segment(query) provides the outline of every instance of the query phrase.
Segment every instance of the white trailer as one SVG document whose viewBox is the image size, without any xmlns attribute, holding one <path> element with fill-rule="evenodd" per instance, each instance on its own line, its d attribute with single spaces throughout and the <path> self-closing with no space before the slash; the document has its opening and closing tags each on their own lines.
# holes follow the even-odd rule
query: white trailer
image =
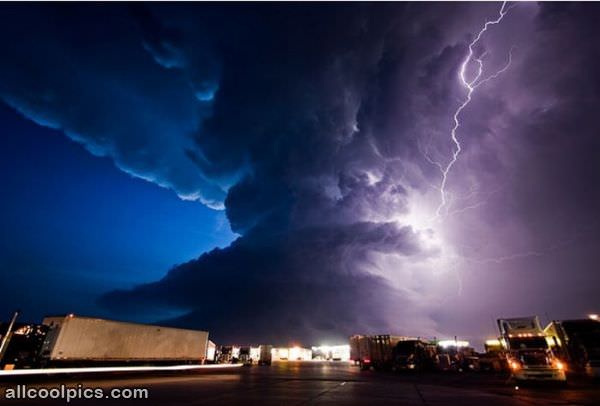
<svg viewBox="0 0 600 406">
<path fill-rule="evenodd" d="M 216 344 L 210 340 L 208 340 L 208 345 L 207 350 L 206 361 L 210 362 L 211 363 L 215 363 L 216 361 Z"/>
<path fill-rule="evenodd" d="M 177 363 L 203 363 L 207 357 L 208 332 L 150 325 L 122 322 L 70 315 L 46 318 L 42 322 L 50 328 L 42 347 L 41 354 L 47 364 L 82 364 L 103 363 L 154 364 Z"/>
</svg>

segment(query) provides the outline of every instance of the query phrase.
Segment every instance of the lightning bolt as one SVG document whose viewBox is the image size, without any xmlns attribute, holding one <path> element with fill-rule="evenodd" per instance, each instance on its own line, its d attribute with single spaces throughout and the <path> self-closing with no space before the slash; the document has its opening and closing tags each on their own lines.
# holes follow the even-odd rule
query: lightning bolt
<svg viewBox="0 0 600 406">
<path fill-rule="evenodd" d="M 497 19 L 486 21 L 482 28 L 468 46 L 468 51 L 466 56 L 460 65 L 459 76 L 461 86 L 466 90 L 466 94 L 465 98 L 455 111 L 453 115 L 453 126 L 450 133 L 453 146 L 452 157 L 446 166 L 443 166 L 437 162 L 432 163 L 441 169 L 442 178 L 441 183 L 439 188 L 441 200 L 436 212 L 435 218 L 441 217 L 442 211 L 448 203 L 447 184 L 450 172 L 457 161 L 462 150 L 462 147 L 457 134 L 461 124 L 460 119 L 462 111 L 471 103 L 474 92 L 480 85 L 496 78 L 508 69 L 512 61 L 512 47 L 509 53 L 508 61 L 504 67 L 495 73 L 487 77 L 482 79 L 484 68 L 484 58 L 487 52 L 476 58 L 474 49 L 490 26 L 499 24 L 508 12 L 513 6 L 508 6 L 508 2 L 504 1 L 499 11 Z M 477 62 L 477 68 L 475 76 L 470 79 L 467 76 L 467 69 L 473 62 Z M 429 157 L 426 159 L 431 162 Z"/>
<path fill-rule="evenodd" d="M 553 253 L 558 252 L 567 247 L 572 246 L 590 233 L 591 227 L 587 227 L 575 233 L 572 237 L 557 242 L 542 248 L 535 250 L 524 251 L 497 257 L 490 257 L 480 258 L 462 255 L 458 255 L 456 259 L 481 265 L 490 264 L 501 264 L 505 262 L 534 257 L 541 257 Z M 468 247 L 463 247 L 469 251 L 475 250 L 475 247 Z"/>
<path fill-rule="evenodd" d="M 468 202 L 474 197 L 484 194 L 485 196 L 482 200 L 478 200 L 472 203 L 468 203 L 462 207 L 448 211 L 448 215 L 451 216 L 466 212 L 466 211 L 478 208 L 488 203 L 489 199 L 495 194 L 501 191 L 503 188 L 498 188 L 487 193 L 473 192 L 469 193 L 469 195 L 462 197 L 460 200 Z M 452 207 L 451 202 L 448 207 Z"/>
</svg>

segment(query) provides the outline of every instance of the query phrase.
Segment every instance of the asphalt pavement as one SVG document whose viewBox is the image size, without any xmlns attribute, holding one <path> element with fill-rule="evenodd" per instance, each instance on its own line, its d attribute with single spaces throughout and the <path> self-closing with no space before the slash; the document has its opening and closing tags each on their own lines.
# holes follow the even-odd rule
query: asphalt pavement
<svg viewBox="0 0 600 406">
<path fill-rule="evenodd" d="M 150 404 L 155 405 L 285 405 L 453 405 L 600 405 L 600 384 L 580 381 L 572 382 L 565 387 L 550 385 L 517 388 L 503 376 L 483 373 L 460 373 L 396 374 L 362 370 L 347 363 L 335 362 L 279 362 L 269 366 L 257 366 L 231 369 L 162 374 L 117 375 L 113 374 L 51 377 L 36 381 L 20 379 L 0 383 L 0 403 L 20 405 L 65 405 L 66 399 L 8 399 L 6 395 L 12 390 L 14 395 L 16 387 L 55 389 L 55 393 L 61 385 L 72 388 L 103 389 L 102 399 L 71 399 L 68 405 Z M 113 388 L 147 389 L 148 399 L 113 399 L 109 394 Z"/>
</svg>

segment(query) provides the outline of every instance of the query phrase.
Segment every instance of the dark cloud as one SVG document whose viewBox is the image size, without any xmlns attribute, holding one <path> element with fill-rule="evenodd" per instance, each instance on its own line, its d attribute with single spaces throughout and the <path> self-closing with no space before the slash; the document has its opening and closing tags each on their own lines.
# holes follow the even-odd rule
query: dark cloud
<svg viewBox="0 0 600 406">
<path fill-rule="evenodd" d="M 486 296 L 485 280 L 477 272 L 494 274 L 495 289 L 503 292 L 519 282 L 519 273 L 532 268 L 531 251 L 554 246 L 574 237 L 598 206 L 598 125 L 595 117 L 599 99 L 597 29 L 598 6 L 520 4 L 484 36 L 475 53 L 485 61 L 485 78 L 503 67 L 513 49 L 512 66 L 496 79 L 481 86 L 460 119 L 461 157 L 450 173 L 448 217 L 432 220 L 439 201 L 440 170 L 450 160 L 452 116 L 466 95 L 457 75 L 469 42 L 485 20 L 497 15 L 499 4 L 405 4 L 188 6 L 154 5 L 146 7 L 46 7 L 31 13 L 20 7 L 6 8 L 2 31 L 16 39 L 1 46 L 6 62 L 0 64 L 0 94 L 5 102 L 40 124 L 58 128 L 96 154 L 109 156 L 125 171 L 175 190 L 179 195 L 225 209 L 232 228 L 242 236 L 230 246 L 173 268 L 162 280 L 103 296 L 102 304 L 122 314 L 137 315 L 167 308 L 183 312 L 171 323 L 210 328 L 221 339 L 278 340 L 336 338 L 358 331 L 390 331 L 421 335 L 456 334 L 457 313 L 468 314 L 476 325 L 484 316 L 472 314 L 473 303 L 495 314 L 529 307 L 508 305 L 496 295 Z M 540 261 L 527 281 L 533 291 L 544 291 L 543 275 L 560 273 Z M 578 260 L 580 272 L 590 275 L 594 254 L 588 252 L 590 261 Z M 462 282 L 468 276 L 480 283 Z M 34 24 L 36 36 L 26 32 Z"/>
<path fill-rule="evenodd" d="M 190 75 L 200 75 L 191 61 L 178 65 L 175 60 L 183 52 L 173 40 L 173 31 L 159 30 L 156 24 L 135 22 L 151 20 L 146 12 L 146 18 L 133 17 L 126 7 L 87 7 L 71 6 L 64 8 L 49 5 L 30 8 L 19 6 L 4 6 L 0 16 L 3 36 L 0 93 L 5 102 L 39 124 L 62 130 L 72 139 L 83 144 L 92 154 L 111 157 L 121 169 L 133 175 L 175 190 L 182 198 L 200 200 L 212 206 L 221 206 L 226 194 L 221 180 L 209 179 L 186 154 L 186 148 L 193 148 L 193 136 L 211 111 L 213 102 L 197 95 L 207 91 L 201 83 L 217 83 L 212 71 L 206 70 L 202 79 Z M 216 63 L 209 59 L 203 65 L 211 67 Z M 157 44 L 162 34 L 169 38 Z"/>
<path fill-rule="evenodd" d="M 357 329 L 367 331 L 387 331 L 395 327 L 379 309 L 391 307 L 394 314 L 401 314 L 405 299 L 392 289 L 383 278 L 368 273 L 363 270 L 371 265 L 369 256 L 373 252 L 411 256 L 421 252 L 416 234 L 409 228 L 400 228 L 394 223 L 375 224 L 362 222 L 344 226 L 306 228 L 294 233 L 276 233 L 254 230 L 225 249 L 218 249 L 175 268 L 161 281 L 137 287 L 132 291 L 116 291 L 104 297 L 101 302 L 118 312 L 125 303 L 135 303 L 134 310 L 144 313 L 153 307 L 189 310 L 188 314 L 170 322 L 179 325 L 203 325 L 215 332 L 216 338 L 254 342 L 265 340 L 280 343 L 301 339 L 308 343 L 324 339 L 341 339 Z"/>
</svg>

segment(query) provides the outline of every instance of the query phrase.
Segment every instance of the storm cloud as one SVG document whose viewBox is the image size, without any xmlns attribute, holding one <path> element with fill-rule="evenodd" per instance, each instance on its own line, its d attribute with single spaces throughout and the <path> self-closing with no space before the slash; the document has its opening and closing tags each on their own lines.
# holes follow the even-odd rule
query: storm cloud
<svg viewBox="0 0 600 406">
<path fill-rule="evenodd" d="M 598 222 L 590 219 L 600 203 L 596 185 L 600 175 L 598 125 L 600 49 L 596 41 L 599 6 L 519 4 L 483 38 L 475 52 L 484 59 L 487 77 L 502 68 L 512 52 L 511 68 L 479 88 L 463 115 L 459 134 L 464 149 L 447 182 L 451 199 L 442 219 L 434 219 L 440 196 L 441 173 L 435 162 L 445 166 L 453 150 L 449 137 L 453 113 L 466 95 L 457 77 L 469 42 L 487 19 L 496 18 L 500 4 L 408 4 L 238 5 L 230 7 L 213 5 L 81 6 L 38 6 L 34 11 L 17 6 L 2 10 L 3 35 L 0 92 L 3 101 L 36 123 L 58 129 L 96 155 L 107 156 L 128 173 L 174 190 L 180 197 L 225 210 L 232 230 L 241 235 L 231 246 L 206 253 L 194 260 L 174 267 L 160 280 L 104 295 L 99 302 L 116 313 L 135 317 L 170 308 L 183 314 L 167 323 L 210 329 L 221 340 L 272 341 L 339 339 L 356 332 L 393 332 L 418 335 L 457 334 L 458 327 L 472 336 L 486 333 L 486 327 L 471 327 L 504 312 L 536 312 L 554 306 L 546 299 L 507 304 L 497 295 L 486 296 L 486 274 L 497 291 L 518 285 L 528 269 L 528 291 L 534 296 L 549 287 L 538 280 L 561 271 L 547 263 L 549 255 L 562 255 L 557 263 L 567 263 L 577 251 L 561 249 L 577 243 L 582 256 L 577 271 L 583 280 L 598 282 L 592 267 L 599 255 L 585 246 L 598 238 Z M 569 309 L 580 313 L 593 303 L 591 296 Z M 493 316 L 475 313 L 473 301 Z"/>
</svg>

